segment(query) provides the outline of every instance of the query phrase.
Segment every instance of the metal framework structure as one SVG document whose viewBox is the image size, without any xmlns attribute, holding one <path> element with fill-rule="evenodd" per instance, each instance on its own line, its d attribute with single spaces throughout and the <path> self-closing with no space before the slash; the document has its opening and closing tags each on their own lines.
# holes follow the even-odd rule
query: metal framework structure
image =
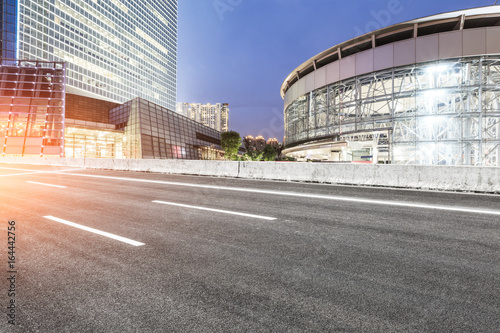
<svg viewBox="0 0 500 333">
<path fill-rule="evenodd" d="M 313 143 L 328 139 L 341 142 L 356 142 L 355 149 L 370 149 L 370 158 L 385 162 L 405 164 L 468 165 L 500 166 L 500 56 L 476 56 L 417 64 L 383 70 L 337 82 L 312 91 L 294 100 L 285 110 L 285 143 L 289 148 L 306 142 Z"/>
<path fill-rule="evenodd" d="M 29 61 L 14 60 L 0 60 L 0 155 L 31 156 L 46 156 L 51 155 L 64 156 L 64 128 L 65 72 L 65 64 L 61 62 Z"/>
</svg>

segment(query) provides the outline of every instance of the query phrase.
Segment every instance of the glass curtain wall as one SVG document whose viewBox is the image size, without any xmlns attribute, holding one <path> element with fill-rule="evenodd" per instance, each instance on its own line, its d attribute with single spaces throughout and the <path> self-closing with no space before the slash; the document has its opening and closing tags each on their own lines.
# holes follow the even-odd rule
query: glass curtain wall
<svg viewBox="0 0 500 333">
<path fill-rule="evenodd" d="M 3 155 L 16 155 L 20 156 L 31 155 L 51 155 L 64 156 L 64 107 L 65 85 L 65 72 L 64 63 L 29 61 L 12 61 L 2 60 L 0 71 L 0 150 Z"/>
<path fill-rule="evenodd" d="M 17 31 L 17 9 L 18 5 L 17 0 L 4 0 L 0 2 L 0 22 L 2 26 L 1 29 L 1 46 L 0 44 L 1 55 L 0 55 L 2 59 L 16 59 Z"/>
<path fill-rule="evenodd" d="M 222 157 L 222 153 L 220 145 L 220 132 L 210 128 L 170 110 L 141 98 L 137 98 L 115 108 L 110 111 L 110 122 L 116 125 L 116 128 L 124 131 L 123 152 L 124 158 L 163 159 L 189 159 L 193 160 L 204 159 L 218 159 Z"/>
<path fill-rule="evenodd" d="M 123 158 L 123 131 L 105 131 L 67 126 L 65 133 L 65 157 L 82 158 L 114 158 L 118 159 Z"/>
<path fill-rule="evenodd" d="M 139 96 L 173 109 L 175 108 L 176 90 L 177 0 L 150 1 L 116 0 L 19 0 L 19 58 L 56 61 L 65 61 L 67 65 L 67 85 L 86 91 L 117 102 L 122 103 Z"/>
</svg>

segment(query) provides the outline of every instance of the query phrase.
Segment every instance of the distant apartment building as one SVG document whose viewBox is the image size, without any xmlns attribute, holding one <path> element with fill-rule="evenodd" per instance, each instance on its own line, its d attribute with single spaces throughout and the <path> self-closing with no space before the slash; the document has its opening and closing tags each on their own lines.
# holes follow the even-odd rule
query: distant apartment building
<svg viewBox="0 0 500 333">
<path fill-rule="evenodd" d="M 254 138 L 252 135 L 248 135 L 243 138 L 243 146 L 244 144 L 246 150 L 248 151 L 252 151 L 256 150 L 258 151 L 262 151 L 265 149 L 266 145 L 271 145 L 274 149 L 278 149 L 280 145 L 279 141 L 275 138 L 270 138 L 266 141 L 264 137 L 262 136 L 258 136 Z"/>
<path fill-rule="evenodd" d="M 229 108 L 227 103 L 206 104 L 196 103 L 183 103 L 179 102 L 177 105 L 176 111 L 181 114 L 204 125 L 214 129 L 218 131 L 223 132 L 228 131 L 228 120 Z"/>
<path fill-rule="evenodd" d="M 280 146 L 280 142 L 275 138 L 270 138 L 267 140 L 267 144 L 271 145 L 273 148 L 274 149 L 278 149 Z"/>
</svg>

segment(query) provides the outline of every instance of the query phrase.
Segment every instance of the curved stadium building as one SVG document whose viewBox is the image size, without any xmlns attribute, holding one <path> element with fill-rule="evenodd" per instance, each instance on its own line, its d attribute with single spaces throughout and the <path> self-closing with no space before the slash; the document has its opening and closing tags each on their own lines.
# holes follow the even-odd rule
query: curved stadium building
<svg viewBox="0 0 500 333">
<path fill-rule="evenodd" d="M 281 95 L 284 99 L 285 133 L 285 154 L 299 159 L 375 163 L 500 166 L 500 6 L 491 6 L 441 14 L 393 25 L 355 38 L 335 46 L 313 57 L 295 69 L 281 85 Z"/>
</svg>

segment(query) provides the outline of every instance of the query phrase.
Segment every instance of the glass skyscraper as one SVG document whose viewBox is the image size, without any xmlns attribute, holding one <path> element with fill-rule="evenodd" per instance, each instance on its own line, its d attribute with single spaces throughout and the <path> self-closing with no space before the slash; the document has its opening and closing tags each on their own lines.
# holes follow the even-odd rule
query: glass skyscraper
<svg viewBox="0 0 500 333">
<path fill-rule="evenodd" d="M 24 60 L 38 60 L 66 62 L 66 89 L 68 93 L 106 100 L 121 104 L 138 96 L 175 111 L 176 89 L 177 2 L 176 0 L 152 0 L 143 2 L 128 0 L 7 0 L 2 2 L 2 57 Z"/>
<path fill-rule="evenodd" d="M 2 26 L 1 45 L 0 43 L 1 53 L 1 57 L 4 59 L 12 59 L 16 58 L 17 29 L 17 0 L 2 0 L 0 7 L 0 21 Z"/>
</svg>

